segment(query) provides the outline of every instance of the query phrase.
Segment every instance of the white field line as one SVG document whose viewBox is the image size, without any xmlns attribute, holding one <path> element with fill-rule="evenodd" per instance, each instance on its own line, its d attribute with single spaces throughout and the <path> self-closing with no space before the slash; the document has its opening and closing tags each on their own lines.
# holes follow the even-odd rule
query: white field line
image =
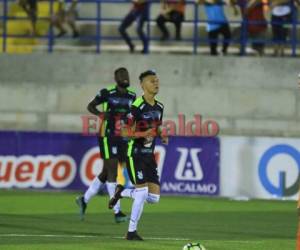
<svg viewBox="0 0 300 250">
<path fill-rule="evenodd" d="M 0 234 L 0 238 L 3 237 L 35 237 L 56 238 L 54 237 L 60 238 L 58 237 L 65 238 L 105 238 L 120 239 L 124 239 L 124 237 L 114 236 L 106 236 L 86 235 L 70 235 L 44 234 Z M 153 240 L 172 241 L 187 241 L 190 239 L 186 238 L 182 238 L 162 237 L 143 237 L 144 239 L 149 240 Z"/>
<path fill-rule="evenodd" d="M 86 235 L 69 235 L 49 234 L 0 234 L 0 238 L 3 237 L 35 237 L 56 238 L 101 238 L 120 239 L 124 239 L 124 237 L 116 236 L 106 236 Z M 146 240 L 151 240 L 172 241 L 191 241 L 191 240 L 187 238 L 165 237 L 142 237 Z M 224 239 L 221 241 L 228 243 L 233 243 L 254 244 L 259 244 L 263 242 L 262 240 L 252 240 L 254 241 L 248 240 L 228 240 Z M 201 241 L 207 241 L 205 242 L 214 241 L 218 241 L 214 239 L 204 239 Z"/>
</svg>

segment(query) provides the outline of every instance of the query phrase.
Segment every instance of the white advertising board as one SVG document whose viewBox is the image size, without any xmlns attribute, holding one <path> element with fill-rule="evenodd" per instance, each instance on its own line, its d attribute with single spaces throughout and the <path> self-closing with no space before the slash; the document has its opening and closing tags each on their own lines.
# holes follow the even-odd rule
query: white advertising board
<svg viewBox="0 0 300 250">
<path fill-rule="evenodd" d="M 300 139 L 286 138 L 248 137 L 230 137 L 225 136 L 221 138 L 221 153 L 220 194 L 221 196 L 241 198 L 263 198 L 270 199 L 274 198 L 283 199 L 297 199 L 300 182 Z"/>
</svg>

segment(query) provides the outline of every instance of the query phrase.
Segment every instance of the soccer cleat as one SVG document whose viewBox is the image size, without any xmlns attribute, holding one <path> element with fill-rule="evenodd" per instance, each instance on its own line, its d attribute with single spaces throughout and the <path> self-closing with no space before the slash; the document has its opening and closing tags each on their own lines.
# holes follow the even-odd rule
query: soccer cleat
<svg viewBox="0 0 300 250">
<path fill-rule="evenodd" d="M 128 219 L 127 215 L 123 213 L 120 211 L 116 214 L 115 215 L 115 222 L 117 223 L 126 222 Z"/>
<path fill-rule="evenodd" d="M 82 196 L 80 196 L 76 198 L 76 203 L 79 207 L 79 211 L 80 219 L 83 220 L 84 220 L 84 217 L 87 206 L 87 204 L 84 200 L 84 197 Z"/>
<path fill-rule="evenodd" d="M 119 183 L 116 187 L 115 193 L 113 197 L 109 200 L 109 204 L 108 205 L 109 209 L 112 209 L 116 204 L 121 197 L 122 199 L 121 193 L 124 189 L 125 188 L 121 185 Z"/>
<path fill-rule="evenodd" d="M 135 232 L 127 232 L 126 239 L 128 240 L 143 241 L 143 238 L 137 234 L 137 231 L 133 231 Z"/>
</svg>

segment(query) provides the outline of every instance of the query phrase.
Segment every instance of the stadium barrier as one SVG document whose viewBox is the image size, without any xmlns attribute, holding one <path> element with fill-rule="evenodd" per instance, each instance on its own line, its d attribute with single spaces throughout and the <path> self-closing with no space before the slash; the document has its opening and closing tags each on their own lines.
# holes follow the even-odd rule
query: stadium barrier
<svg viewBox="0 0 300 250">
<path fill-rule="evenodd" d="M 0 132 L 0 188 L 19 188 L 52 189 L 83 190 L 91 183 L 95 175 L 99 173 L 102 168 L 103 162 L 100 156 L 96 138 L 73 133 Z M 190 195 L 204 195 L 215 196 L 219 194 L 219 139 L 216 137 L 171 137 L 169 146 L 158 144 L 155 151 L 161 184 L 161 190 L 162 194 Z"/>
<path fill-rule="evenodd" d="M 226 136 L 218 137 L 199 137 L 175 136 L 170 138 L 169 145 L 163 145 L 159 143 L 156 147 L 155 152 L 161 184 L 161 193 L 171 195 L 214 196 L 231 197 L 244 200 L 251 198 L 278 199 L 288 199 L 297 200 L 298 196 L 300 177 L 300 140 L 291 138 L 241 137 Z M 83 190 L 89 186 L 93 179 L 101 170 L 103 162 L 100 156 L 96 138 L 92 136 L 86 136 L 76 133 L 24 132 L 11 132 L 1 131 L 0 136 L 0 188 L 26 188 L 44 190 L 44 189 Z M 126 171 L 124 170 L 126 185 L 130 185 Z"/>
<path fill-rule="evenodd" d="M 77 21 L 86 22 L 95 22 L 96 26 L 96 35 L 82 35 L 80 40 L 94 41 L 96 46 L 96 54 L 101 52 L 101 42 L 106 40 L 108 41 L 119 40 L 122 38 L 103 35 L 101 27 L 107 22 L 112 22 L 118 25 L 123 18 L 111 18 L 103 17 L 102 12 L 102 6 L 106 4 L 128 4 L 130 0 L 86 0 L 78 2 L 81 4 L 88 4 L 95 3 L 96 17 L 79 17 Z M 205 24 L 207 21 L 206 17 L 199 16 L 199 5 L 194 1 L 185 1 L 188 5 L 193 6 L 194 11 L 193 19 L 188 19 L 183 22 L 193 25 L 193 37 L 188 39 L 183 39 L 183 42 L 190 42 L 193 49 L 193 54 L 198 54 L 198 46 L 202 44 L 208 44 L 209 39 L 200 37 L 199 32 L 199 25 Z M 8 3 L 12 0 L 2 0 L 3 4 L 2 8 L 4 13 L 0 17 L 2 21 L 2 51 L 7 52 L 7 42 L 9 38 L 22 39 L 32 39 L 32 36 L 26 35 L 9 34 L 7 27 L 9 20 L 27 20 L 28 18 L 24 17 L 10 16 L 9 14 Z M 237 21 L 229 20 L 229 24 L 239 24 L 241 27 L 241 35 L 239 39 L 231 40 L 231 43 L 239 45 L 241 55 L 246 55 L 246 46 L 251 42 L 264 42 L 269 45 L 274 45 L 273 41 L 269 39 L 249 39 L 247 35 L 247 24 L 253 23 L 254 24 L 260 24 L 256 22 L 247 22 L 247 20 L 241 20 Z M 292 16 L 292 20 L 289 26 L 291 31 L 290 34 L 290 38 L 286 41 L 286 45 L 290 45 L 291 49 L 291 55 L 296 57 L 296 52 L 299 42 L 297 36 L 297 32 L 299 25 L 297 8 L 293 8 Z M 38 37 L 38 39 L 47 40 L 48 42 L 48 52 L 53 52 L 55 39 L 52 25 L 50 25 L 47 33 Z M 55 0 L 50 0 L 49 15 L 38 19 L 47 21 L 54 12 L 55 6 Z M 152 19 L 149 19 L 146 26 L 146 31 L 150 41 L 155 41 L 160 38 L 153 37 L 150 31 L 150 23 L 156 21 Z M 159 4 L 159 0 L 150 1 L 151 5 L 155 4 Z M 268 22 L 269 26 L 272 24 L 269 20 Z M 150 12 L 148 16 L 152 16 Z M 149 48 L 147 50 L 149 53 Z"/>
</svg>

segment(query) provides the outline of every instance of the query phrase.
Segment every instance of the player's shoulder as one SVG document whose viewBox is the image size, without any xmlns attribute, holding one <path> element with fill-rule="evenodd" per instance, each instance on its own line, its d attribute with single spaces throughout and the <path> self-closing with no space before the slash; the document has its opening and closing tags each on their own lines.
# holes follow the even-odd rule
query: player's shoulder
<svg viewBox="0 0 300 250">
<path fill-rule="evenodd" d="M 110 85 L 106 87 L 99 90 L 100 95 L 104 96 L 114 93 L 116 90 L 116 86 L 114 85 Z"/>
<path fill-rule="evenodd" d="M 106 87 L 106 89 L 109 93 L 113 93 L 116 92 L 116 85 L 115 84 L 111 84 L 113 85 L 108 85 L 110 86 Z"/>
<path fill-rule="evenodd" d="M 156 105 L 157 105 L 162 109 L 164 109 L 164 107 L 163 103 L 156 99 Z"/>
<path fill-rule="evenodd" d="M 133 106 L 137 108 L 140 108 L 144 102 L 144 101 L 143 97 L 139 97 L 132 103 L 132 107 Z"/>
<path fill-rule="evenodd" d="M 127 89 L 127 93 L 132 96 L 136 97 L 136 93 L 134 89 L 132 87 L 128 87 Z"/>
</svg>

